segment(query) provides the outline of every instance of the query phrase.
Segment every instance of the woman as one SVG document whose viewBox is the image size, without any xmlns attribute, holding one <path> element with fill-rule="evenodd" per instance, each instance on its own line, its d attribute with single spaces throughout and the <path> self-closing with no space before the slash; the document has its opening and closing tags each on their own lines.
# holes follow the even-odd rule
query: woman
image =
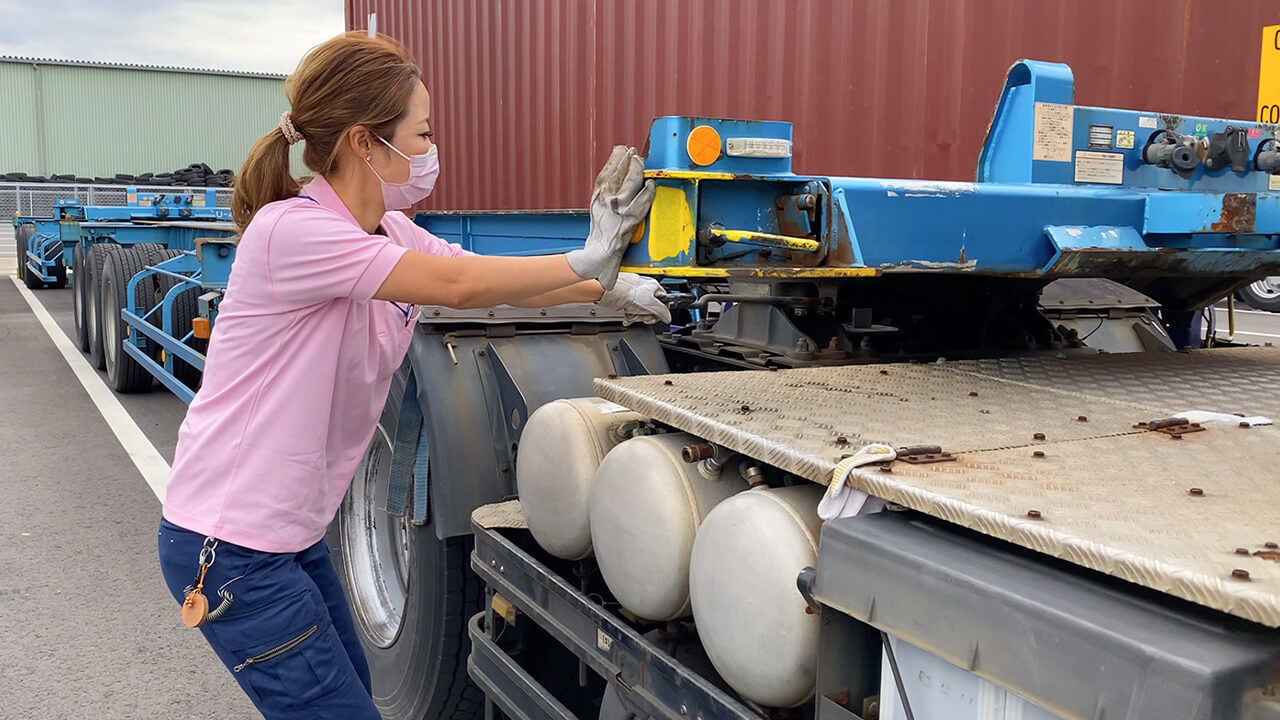
<svg viewBox="0 0 1280 720">
<path fill-rule="evenodd" d="M 621 255 L 654 197 L 634 150 L 616 148 L 597 181 L 591 205 L 592 228 L 584 249 L 557 256 L 510 258 L 473 256 L 426 233 L 399 211 L 428 196 L 440 169 L 430 123 L 430 98 L 411 55 L 389 39 L 352 32 L 312 49 L 285 83 L 291 107 L 276 128 L 255 143 L 237 179 L 232 214 L 243 235 L 209 349 L 204 381 L 182 425 L 158 538 L 162 573 L 188 624 L 197 626 L 265 718 L 377 718 L 366 661 L 323 538 L 374 430 L 393 375 L 406 355 L 421 304 L 473 309 L 502 303 L 527 306 L 596 301 L 645 322 L 669 321 L 659 285 L 651 279 L 617 274 Z M 289 147 L 298 141 L 315 178 L 301 188 L 289 174 Z"/>
</svg>

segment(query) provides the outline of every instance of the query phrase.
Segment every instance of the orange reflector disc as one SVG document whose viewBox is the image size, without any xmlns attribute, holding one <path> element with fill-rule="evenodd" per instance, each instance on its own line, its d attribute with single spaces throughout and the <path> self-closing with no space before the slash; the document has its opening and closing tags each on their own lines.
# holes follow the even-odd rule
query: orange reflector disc
<svg viewBox="0 0 1280 720">
<path fill-rule="evenodd" d="M 709 166 L 719 159 L 721 152 L 721 137 L 715 129 L 709 126 L 704 125 L 695 127 L 690 133 L 687 140 L 687 151 L 690 158 L 694 163 L 700 166 Z"/>
</svg>

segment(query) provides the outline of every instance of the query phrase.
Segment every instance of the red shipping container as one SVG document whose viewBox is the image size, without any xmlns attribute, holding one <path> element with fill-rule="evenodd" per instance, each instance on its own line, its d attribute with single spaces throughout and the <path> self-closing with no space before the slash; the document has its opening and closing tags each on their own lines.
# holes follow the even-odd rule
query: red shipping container
<svg viewBox="0 0 1280 720">
<path fill-rule="evenodd" d="M 347 27 L 366 30 L 371 12 L 377 15 L 377 29 L 404 42 L 419 60 L 432 101 L 442 165 L 441 185 L 423 209 L 471 210 L 584 208 L 595 171 L 615 143 L 643 146 L 653 116 L 690 115 L 788 121 L 795 124 L 795 170 L 800 173 L 963 180 L 973 179 L 977 156 L 1008 67 L 1019 58 L 1066 62 L 1076 74 L 1076 103 L 1252 120 L 1257 93 L 1260 29 L 1280 22 L 1278 0 L 653 0 L 346 0 Z"/>
</svg>

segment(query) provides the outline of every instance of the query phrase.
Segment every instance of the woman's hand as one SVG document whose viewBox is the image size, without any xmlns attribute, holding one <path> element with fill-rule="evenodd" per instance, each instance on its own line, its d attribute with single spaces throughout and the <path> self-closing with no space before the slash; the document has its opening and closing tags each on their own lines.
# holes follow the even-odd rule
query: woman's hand
<svg viewBox="0 0 1280 720">
<path fill-rule="evenodd" d="M 629 273 L 619 273 L 615 287 L 604 294 L 597 303 L 603 306 L 623 313 L 625 326 L 639 321 L 648 324 L 662 323 L 669 324 L 671 320 L 670 311 L 662 299 L 668 294 L 655 279 Z"/>
<path fill-rule="evenodd" d="M 566 258 L 574 272 L 584 279 L 597 279 L 606 290 L 612 289 L 617 278 L 622 255 L 626 249 L 635 230 L 648 214 L 656 189 L 652 180 L 646 181 L 643 176 L 644 169 L 643 162 L 632 148 L 617 145 L 596 180 L 590 208 L 591 228 L 584 248 L 567 253 Z"/>
</svg>

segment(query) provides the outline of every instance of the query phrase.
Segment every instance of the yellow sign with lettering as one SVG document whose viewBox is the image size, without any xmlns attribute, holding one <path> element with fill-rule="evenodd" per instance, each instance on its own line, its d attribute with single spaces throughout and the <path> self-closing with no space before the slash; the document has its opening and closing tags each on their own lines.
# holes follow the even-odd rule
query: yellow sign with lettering
<svg viewBox="0 0 1280 720">
<path fill-rule="evenodd" d="M 1280 25 L 1264 26 L 1262 39 L 1257 118 L 1258 123 L 1280 124 Z"/>
</svg>

